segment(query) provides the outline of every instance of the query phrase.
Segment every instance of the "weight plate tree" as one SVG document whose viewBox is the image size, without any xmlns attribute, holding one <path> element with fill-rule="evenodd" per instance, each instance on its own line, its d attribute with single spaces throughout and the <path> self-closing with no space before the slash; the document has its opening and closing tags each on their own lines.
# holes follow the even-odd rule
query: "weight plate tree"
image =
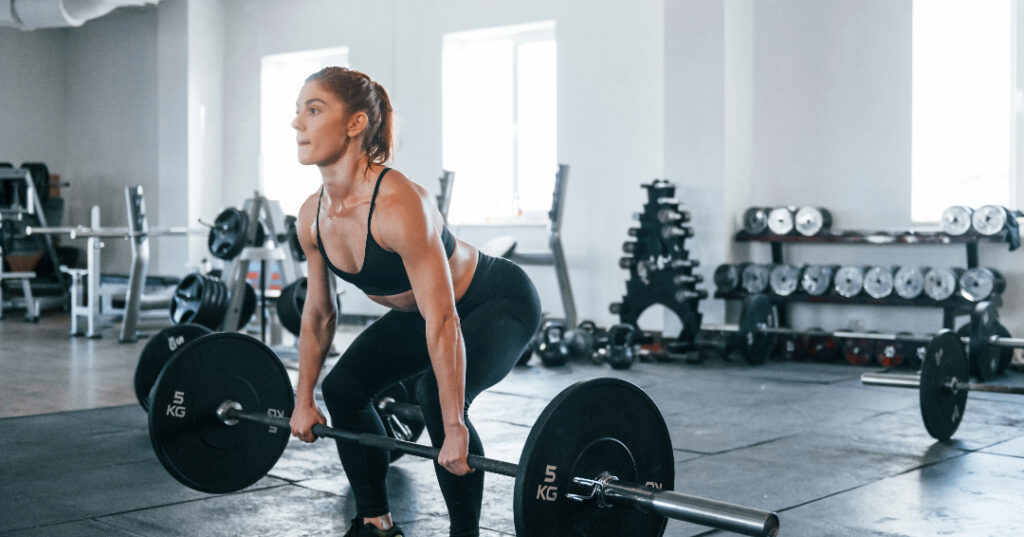
<svg viewBox="0 0 1024 537">
<path fill-rule="evenodd" d="M 646 537 L 663 535 L 666 517 L 749 535 L 777 535 L 780 521 L 775 513 L 672 492 L 674 477 L 673 451 L 662 414 L 641 389 L 621 379 L 604 378 L 576 383 L 550 402 L 529 435 L 519 465 L 470 454 L 469 467 L 516 478 L 513 506 L 518 535 L 537 537 L 573 535 Z M 215 493 L 237 491 L 256 483 L 275 465 L 289 440 L 289 417 L 294 405 L 291 383 L 281 363 L 270 349 L 256 339 L 233 332 L 206 335 L 186 345 L 169 361 L 154 386 L 149 414 L 150 439 L 160 461 L 173 477 L 193 489 Z M 440 449 L 375 435 L 348 431 L 317 424 L 311 430 L 317 436 L 436 460 Z"/>
<path fill-rule="evenodd" d="M 674 198 L 676 185 L 668 181 L 656 180 L 642 186 L 648 193 L 643 212 L 634 215 L 640 226 L 629 231 L 635 240 L 624 243 L 623 250 L 633 256 L 620 260 L 620 266 L 629 270 L 629 278 L 626 283 L 626 292 L 621 302 L 610 304 L 610 311 L 620 316 L 620 322 L 638 328 L 637 322 L 642 313 L 653 304 L 660 304 L 677 315 L 683 328 L 673 344 L 677 352 L 694 348 L 702 317 L 699 311 L 699 301 L 707 297 L 707 291 L 696 287 L 703 279 L 692 272 L 699 264 L 697 259 L 691 259 L 686 246 L 686 239 L 693 236 L 693 228 L 686 225 L 690 220 L 690 214 L 681 208 L 680 202 Z"/>
</svg>

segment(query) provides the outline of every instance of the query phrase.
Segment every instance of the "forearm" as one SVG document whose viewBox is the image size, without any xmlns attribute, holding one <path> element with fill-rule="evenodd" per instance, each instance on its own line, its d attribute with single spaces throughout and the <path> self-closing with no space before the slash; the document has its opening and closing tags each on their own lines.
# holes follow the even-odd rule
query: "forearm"
<svg viewBox="0 0 1024 537">
<path fill-rule="evenodd" d="M 439 398 L 444 426 L 448 427 L 464 425 L 465 391 L 465 347 L 458 316 L 455 312 L 435 322 L 428 321 L 426 327 L 428 350 L 439 389 Z"/>
<path fill-rule="evenodd" d="M 296 405 L 314 405 L 314 390 L 322 369 L 327 354 L 333 341 L 336 323 L 333 315 L 315 316 L 303 316 L 299 339 L 299 378 L 296 393 Z"/>
</svg>

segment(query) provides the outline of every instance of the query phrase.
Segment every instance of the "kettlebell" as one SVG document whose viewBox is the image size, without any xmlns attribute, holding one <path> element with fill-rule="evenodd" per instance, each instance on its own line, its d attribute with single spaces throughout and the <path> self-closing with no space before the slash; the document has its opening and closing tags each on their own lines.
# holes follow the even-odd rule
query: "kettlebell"
<svg viewBox="0 0 1024 537">
<path fill-rule="evenodd" d="M 543 327 L 535 350 L 536 354 L 540 356 L 543 364 L 548 367 L 555 367 L 564 365 L 569 361 L 570 353 L 565 337 L 565 328 L 561 323 L 553 322 L 548 322 Z"/>
<path fill-rule="evenodd" d="M 597 328 L 596 324 L 592 321 L 587 320 L 580 323 L 577 327 L 566 332 L 565 338 L 568 346 L 571 358 L 575 360 L 590 359 L 595 349 L 595 343 Z"/>
<path fill-rule="evenodd" d="M 630 368 L 637 358 L 634 346 L 634 342 L 636 338 L 636 332 L 632 325 L 625 324 L 618 324 L 609 329 L 608 338 L 607 353 L 604 360 L 614 369 L 626 369 Z"/>
</svg>

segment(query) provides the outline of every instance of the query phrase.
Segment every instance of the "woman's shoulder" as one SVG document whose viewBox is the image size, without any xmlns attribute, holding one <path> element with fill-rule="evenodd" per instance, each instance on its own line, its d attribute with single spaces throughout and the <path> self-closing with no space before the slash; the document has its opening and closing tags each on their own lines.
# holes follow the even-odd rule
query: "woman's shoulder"
<svg viewBox="0 0 1024 537">
<path fill-rule="evenodd" d="M 396 206 L 394 208 L 406 206 L 421 205 L 424 201 L 428 201 L 430 196 L 427 190 L 398 170 L 391 168 L 381 182 L 378 193 L 377 203 Z"/>
</svg>

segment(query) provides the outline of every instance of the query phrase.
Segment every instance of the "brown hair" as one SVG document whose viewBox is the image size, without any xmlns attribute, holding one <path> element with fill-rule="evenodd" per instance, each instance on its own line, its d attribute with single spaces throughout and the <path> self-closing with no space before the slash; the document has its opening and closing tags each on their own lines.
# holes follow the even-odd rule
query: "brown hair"
<svg viewBox="0 0 1024 537">
<path fill-rule="evenodd" d="M 387 164 L 393 158 L 393 110 L 386 90 L 364 73 L 344 67 L 331 66 L 324 68 L 308 77 L 305 82 L 316 81 L 321 83 L 347 106 L 350 113 L 363 112 L 367 114 L 368 122 L 363 141 L 363 149 L 368 153 L 368 163 Z"/>
</svg>

